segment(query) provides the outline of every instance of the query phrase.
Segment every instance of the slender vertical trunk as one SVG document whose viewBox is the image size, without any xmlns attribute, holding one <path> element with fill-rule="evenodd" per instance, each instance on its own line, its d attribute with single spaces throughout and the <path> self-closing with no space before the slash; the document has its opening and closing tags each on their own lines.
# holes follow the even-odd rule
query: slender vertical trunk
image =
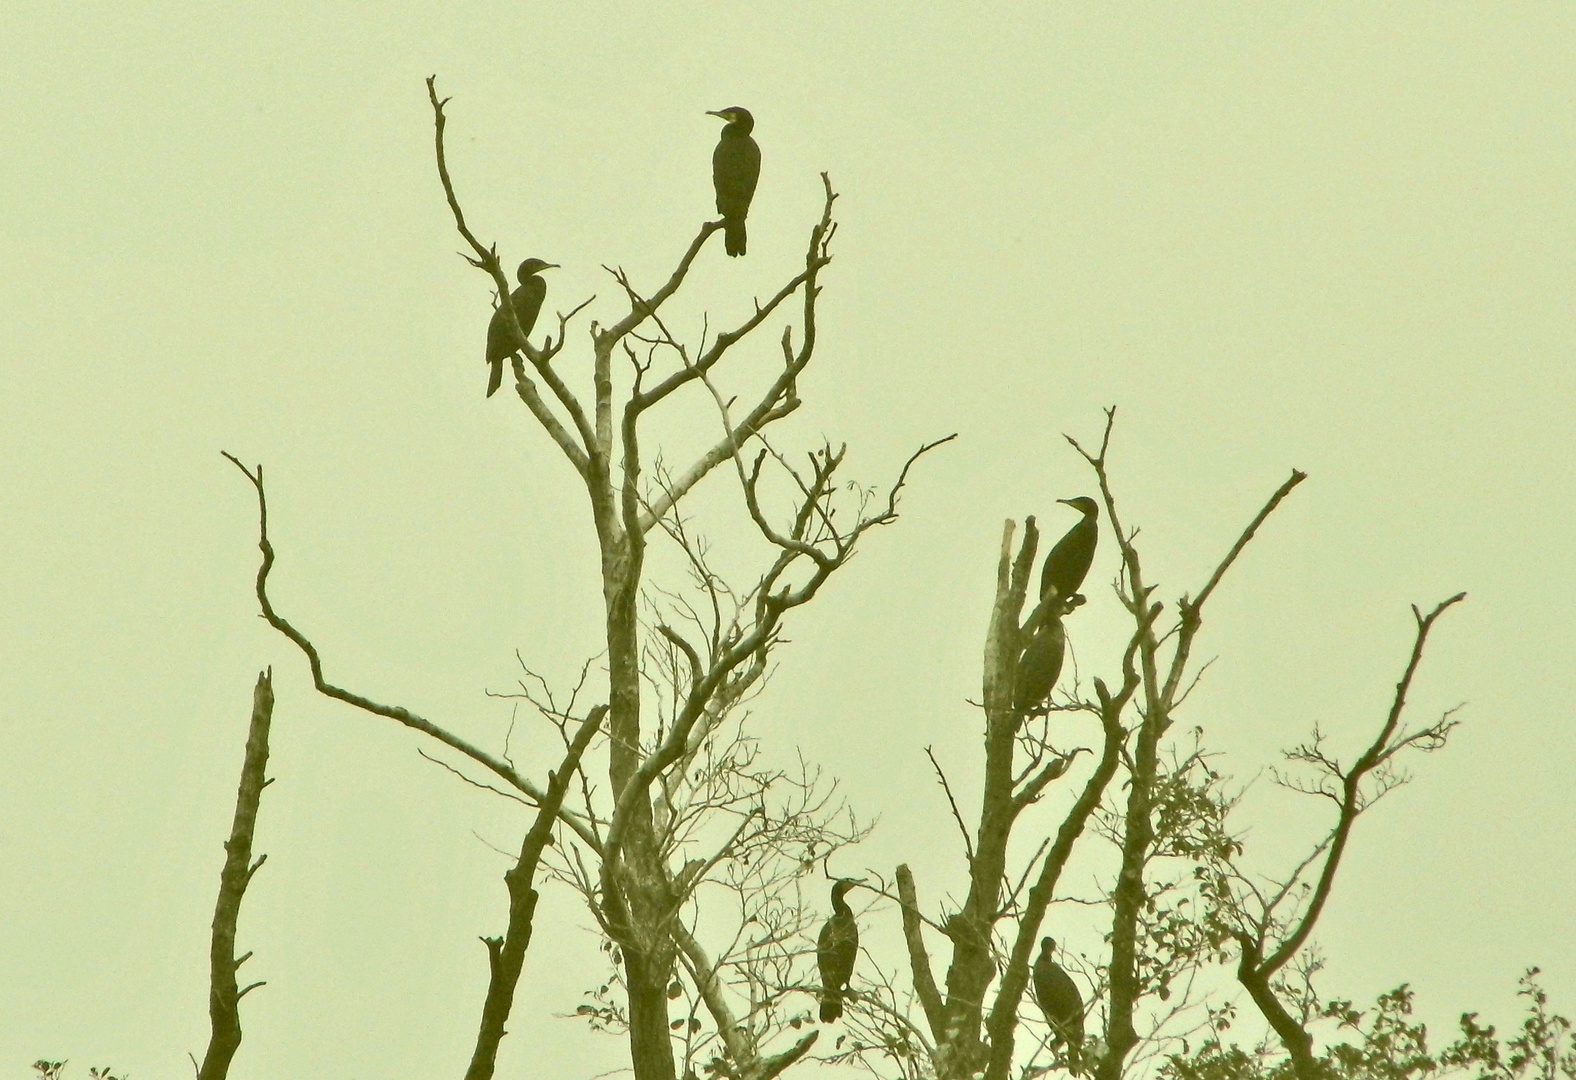
<svg viewBox="0 0 1576 1080">
<path fill-rule="evenodd" d="M 251 853 L 262 789 L 268 784 L 265 774 L 269 750 L 268 740 L 274 701 L 270 670 L 260 673 L 254 691 L 253 708 L 230 838 L 225 842 L 226 860 L 221 875 L 221 886 L 212 924 L 210 956 L 210 997 L 211 1039 L 202 1064 L 197 1073 L 199 1080 L 223 1080 L 243 1038 L 237 1002 L 252 987 L 238 988 L 236 973 L 240 963 L 234 955 L 239 909 L 250 878 L 262 863 L 261 856 L 254 864 Z"/>
<path fill-rule="evenodd" d="M 1154 786 L 1158 764 L 1158 742 L 1167 725 L 1164 709 L 1151 707 L 1141 726 L 1131 775 L 1128 804 L 1125 816 L 1121 866 L 1114 894 L 1110 968 L 1110 1010 L 1107 1028 L 1107 1053 L 1095 1066 L 1096 1080 L 1120 1080 L 1123 1060 L 1138 1040 L 1132 1017 L 1140 991 L 1136 966 L 1138 914 L 1146 899 L 1143 876 L 1153 838 L 1152 812 Z"/>
<path fill-rule="evenodd" d="M 665 923 L 671 914 L 665 869 L 662 865 L 653 833 L 649 798 L 642 796 L 635 804 L 621 854 L 618 878 L 627 920 L 620 943 L 627 991 L 631 1062 L 636 1080 L 675 1080 L 675 1067 L 669 1030 L 667 987 L 674 960 L 674 948 Z M 610 523 L 602 529 L 604 588 L 610 686 L 610 779 L 615 803 L 622 798 L 641 762 L 640 657 L 637 599 L 643 551 L 639 542 Z"/>
<path fill-rule="evenodd" d="M 604 536 L 602 566 L 606 612 L 605 626 L 610 684 L 610 777 L 615 801 L 620 797 L 638 768 L 640 760 L 640 667 L 637 604 L 640 567 L 637 556 L 631 557 L 628 542 L 621 535 Z"/>
</svg>

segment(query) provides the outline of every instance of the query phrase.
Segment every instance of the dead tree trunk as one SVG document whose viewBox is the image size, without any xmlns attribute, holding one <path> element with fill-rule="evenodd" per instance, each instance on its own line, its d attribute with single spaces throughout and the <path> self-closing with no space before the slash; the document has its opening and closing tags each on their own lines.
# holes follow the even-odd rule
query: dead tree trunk
<svg viewBox="0 0 1576 1080">
<path fill-rule="evenodd" d="M 223 1080 L 243 1038 L 238 1006 L 242 996 L 264 983 L 258 981 L 238 990 L 237 969 L 253 954 L 234 956 L 239 911 L 248 883 L 267 858 L 265 854 L 252 861 L 252 846 L 262 790 L 270 781 L 265 777 L 269 750 L 268 739 L 274 700 L 270 671 L 260 672 L 254 691 L 252 712 L 231 833 L 225 844 L 226 858 L 212 925 L 209 1008 L 212 1032 L 209 1045 L 198 1071 L 198 1080 Z"/>
<path fill-rule="evenodd" d="M 912 925 L 906 931 L 917 994 L 932 1021 L 937 1075 L 945 1080 L 977 1076 L 983 1067 L 988 1077 L 1005 1077 L 1010 1069 L 1017 1011 L 1027 987 L 1034 944 L 1060 874 L 1115 772 L 1125 736 L 1120 715 L 1139 682 L 1128 649 L 1122 686 L 1113 697 L 1098 679 L 1102 741 L 1099 762 L 1062 822 L 1042 861 L 1017 925 L 1010 954 L 1003 965 L 994 943 L 995 926 L 1005 917 L 1003 891 L 1012 829 L 1022 812 L 1038 800 L 1050 783 L 1064 775 L 1077 752 L 1053 754 L 1043 744 L 1026 763 L 1015 762 L 1025 718 L 1014 706 L 1014 689 L 1025 636 L 1037 618 L 1048 617 L 1037 608 L 1022 628 L 1019 624 L 1033 569 L 1039 535 L 1033 517 L 1026 519 L 1024 540 L 1014 558 L 1012 522 L 1005 527 L 998 565 L 997 589 L 984 651 L 985 773 L 977 835 L 969 865 L 969 892 L 961 912 L 946 924 L 952 947 L 945 1002 L 930 1002 L 928 961 L 914 916 L 911 877 L 902 911 Z M 1002 978 L 987 1018 L 985 998 L 999 968 Z"/>
<path fill-rule="evenodd" d="M 985 765 L 979 825 L 969 872 L 969 890 L 961 911 L 946 925 L 954 948 L 947 975 L 944 1031 L 935 1032 L 943 1076 L 972 1074 L 981 1056 L 980 1036 L 985 993 L 996 972 L 992 935 L 999 913 L 1008 842 L 1015 816 L 1013 759 L 1019 716 L 1013 707 L 1014 677 L 1021 648 L 1018 621 L 1032 569 L 1039 535 L 1032 517 L 1026 521 L 1024 539 L 1009 576 L 1002 574 L 987 636 L 984 665 Z M 1004 538 L 999 571 L 1006 571 L 1012 531 L 1010 522 Z"/>
</svg>

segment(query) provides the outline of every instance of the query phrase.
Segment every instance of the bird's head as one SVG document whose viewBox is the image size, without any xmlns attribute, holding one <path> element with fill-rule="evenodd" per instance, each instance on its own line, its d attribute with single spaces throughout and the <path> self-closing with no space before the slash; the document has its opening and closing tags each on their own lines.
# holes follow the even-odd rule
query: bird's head
<svg viewBox="0 0 1576 1080">
<path fill-rule="evenodd" d="M 1097 518 L 1099 513 L 1099 507 L 1095 500 L 1085 495 L 1068 499 L 1058 499 L 1057 501 L 1077 509 L 1087 517 Z"/>
<path fill-rule="evenodd" d="M 708 111 L 708 115 L 714 115 L 722 119 L 731 126 L 736 126 L 748 133 L 753 127 L 753 115 L 746 109 L 737 105 L 720 110 Z"/>
<path fill-rule="evenodd" d="M 843 898 L 847 892 L 857 885 L 862 884 L 862 879 L 839 878 L 834 883 L 832 890 L 832 895 L 835 901 Z"/>
<path fill-rule="evenodd" d="M 1043 953 L 1048 954 L 1053 953 L 1055 948 L 1055 942 L 1053 938 L 1047 936 L 1041 938 L 1041 948 Z"/>
<path fill-rule="evenodd" d="M 519 266 L 517 272 L 517 278 L 522 285 L 531 277 L 548 268 L 557 268 L 559 264 L 552 264 L 535 257 L 524 260 Z"/>
</svg>

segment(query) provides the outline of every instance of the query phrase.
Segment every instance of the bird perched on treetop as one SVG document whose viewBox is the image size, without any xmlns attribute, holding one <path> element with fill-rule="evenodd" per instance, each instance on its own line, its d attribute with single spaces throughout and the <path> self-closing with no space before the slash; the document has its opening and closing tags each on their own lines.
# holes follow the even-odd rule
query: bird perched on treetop
<svg viewBox="0 0 1576 1080">
<path fill-rule="evenodd" d="M 713 174 L 717 211 L 724 218 L 725 250 L 729 256 L 736 257 L 746 254 L 746 216 L 759 178 L 761 159 L 760 150 L 751 136 L 753 117 L 747 109 L 736 106 L 707 113 L 724 119 L 726 125 L 713 155 Z"/>
<path fill-rule="evenodd" d="M 834 882 L 831 894 L 834 913 L 823 926 L 819 934 L 817 956 L 822 985 L 819 1015 L 821 1022 L 829 1022 L 841 1017 L 843 1009 L 843 995 L 851 976 L 858 949 L 858 928 L 853 914 L 843 896 L 859 882 L 844 878 Z"/>
<path fill-rule="evenodd" d="M 1099 508 L 1097 503 L 1089 496 L 1056 500 L 1079 510 L 1084 516 L 1053 547 L 1047 556 L 1042 571 L 1040 590 L 1042 600 L 1053 585 L 1056 589 L 1058 597 L 1064 601 L 1076 594 L 1090 568 L 1097 544 Z"/>
<path fill-rule="evenodd" d="M 1053 957 L 1056 942 L 1048 936 L 1041 940 L 1041 951 L 1032 970 L 1034 993 L 1052 1030 L 1050 1042 L 1052 1049 L 1065 1042 L 1069 1072 L 1077 1076 L 1081 1070 L 1080 1058 L 1084 1040 L 1084 1005 L 1076 984 Z"/>
<path fill-rule="evenodd" d="M 546 283 L 537 275 L 543 270 L 558 266 L 536 258 L 528 258 L 518 266 L 517 276 L 520 283 L 510 296 L 522 332 L 527 336 L 531 333 L 545 299 Z M 494 312 L 488 327 L 486 361 L 492 367 L 486 396 L 491 397 L 499 388 L 502 382 L 504 361 L 520 350 L 509 327 L 505 306 L 501 304 Z"/>
</svg>

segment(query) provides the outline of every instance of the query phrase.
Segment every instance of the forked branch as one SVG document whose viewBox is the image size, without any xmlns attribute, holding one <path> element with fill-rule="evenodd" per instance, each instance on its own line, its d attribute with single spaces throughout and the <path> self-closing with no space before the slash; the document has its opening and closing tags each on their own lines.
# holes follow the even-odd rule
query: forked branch
<svg viewBox="0 0 1576 1080">
<path fill-rule="evenodd" d="M 640 512 L 633 527 L 644 533 L 673 508 L 684 495 L 717 466 L 737 455 L 745 444 L 771 424 L 797 410 L 796 380 L 812 359 L 816 340 L 816 301 L 819 293 L 818 274 L 831 260 L 829 245 L 835 231 L 832 210 L 836 197 L 826 173 L 822 175 L 825 197 L 822 217 L 812 229 L 805 257 L 805 268 L 736 328 L 719 334 L 712 345 L 692 364 L 688 364 L 650 389 L 636 393 L 625 405 L 623 427 L 626 450 L 625 484 L 628 489 L 636 481 L 628 462 L 628 448 L 635 439 L 639 417 L 685 384 L 698 379 L 721 401 L 708 376 L 731 346 L 757 328 L 782 303 L 803 287 L 804 293 L 801 342 L 796 351 L 785 345 L 784 368 L 737 425 L 724 415 L 724 436 L 686 469 Z"/>
<path fill-rule="evenodd" d="M 1280 923 L 1274 911 L 1311 860 L 1306 860 L 1268 902 L 1254 889 L 1262 907 L 1253 917 L 1242 911 L 1246 897 L 1223 892 L 1230 884 L 1223 882 L 1221 901 L 1229 905 L 1225 913 L 1241 951 L 1237 972 L 1238 980 L 1287 1049 L 1299 1080 L 1318 1080 L 1319 1071 L 1312 1053 L 1312 1038 L 1302 1022 L 1280 1000 L 1271 981 L 1305 946 L 1328 900 L 1355 821 L 1373 801 L 1363 797 L 1362 784 L 1369 775 L 1376 775 L 1397 752 L 1410 746 L 1429 751 L 1442 746 L 1455 722 L 1448 715 L 1428 728 L 1405 734 L 1400 727 L 1408 693 L 1419 666 L 1432 628 L 1443 613 L 1466 597 L 1461 592 L 1437 604 L 1426 616 L 1414 605 L 1415 635 L 1411 653 L 1384 720 L 1372 742 L 1348 770 L 1329 757 L 1318 762 L 1340 783 L 1339 812 L 1333 830 L 1315 849 L 1324 853 L 1318 880 L 1301 914 L 1292 921 L 1283 937 L 1275 941 Z"/>
</svg>

